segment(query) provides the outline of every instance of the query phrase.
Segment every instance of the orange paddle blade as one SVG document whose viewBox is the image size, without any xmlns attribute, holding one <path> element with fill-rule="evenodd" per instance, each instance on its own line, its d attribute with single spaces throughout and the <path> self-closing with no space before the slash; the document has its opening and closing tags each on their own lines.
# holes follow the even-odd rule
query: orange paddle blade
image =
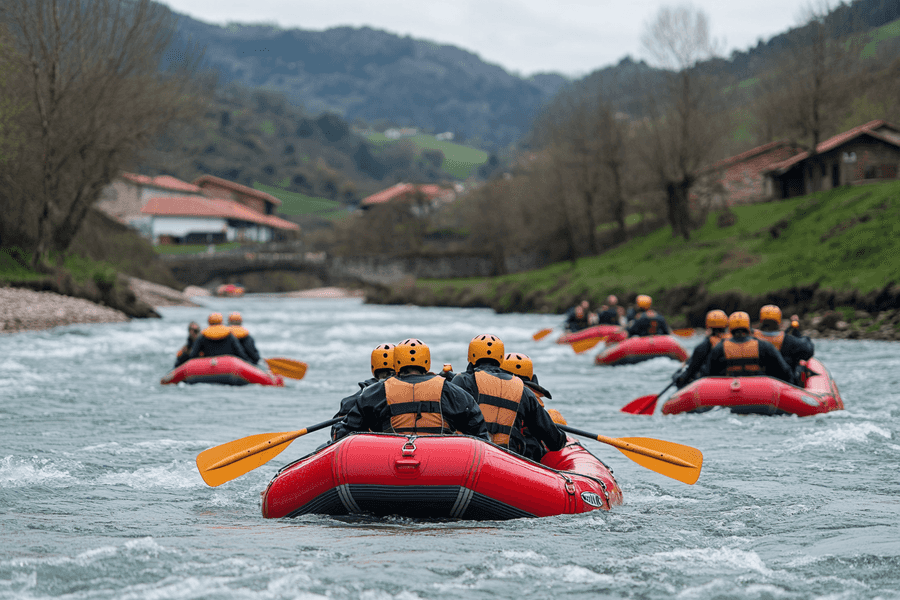
<svg viewBox="0 0 900 600">
<path fill-rule="evenodd" d="M 656 403 L 659 396 L 654 394 L 640 397 L 632 401 L 620 409 L 623 412 L 633 414 L 652 415 L 655 409 Z"/>
<path fill-rule="evenodd" d="M 624 454 L 633 461 L 647 468 L 663 475 L 683 482 L 690 485 L 694 484 L 700 476 L 703 460 L 703 455 L 699 450 L 688 446 L 651 438 L 635 437 L 614 439 L 617 442 L 627 444 L 627 446 L 614 445 Z M 643 450 L 650 450 L 650 454 L 645 454 Z M 607 441 L 601 439 L 597 441 Z"/>
<path fill-rule="evenodd" d="M 542 339 L 551 333 L 552 333 L 553 329 L 551 328 L 547 328 L 539 331 L 533 334 L 533 340 L 537 341 Z"/>
<path fill-rule="evenodd" d="M 672 332 L 674 335 L 682 337 L 691 337 L 695 334 L 695 330 L 692 328 L 683 328 L 681 329 L 673 329 Z"/>
<path fill-rule="evenodd" d="M 286 358 L 273 358 L 269 359 L 265 359 L 265 361 L 273 373 L 297 380 L 302 379 L 305 375 L 308 366 L 306 363 Z"/>
<path fill-rule="evenodd" d="M 570 343 L 572 347 L 576 354 L 582 353 L 594 347 L 601 341 L 605 339 L 605 336 L 601 337 L 587 338 Z"/>
</svg>

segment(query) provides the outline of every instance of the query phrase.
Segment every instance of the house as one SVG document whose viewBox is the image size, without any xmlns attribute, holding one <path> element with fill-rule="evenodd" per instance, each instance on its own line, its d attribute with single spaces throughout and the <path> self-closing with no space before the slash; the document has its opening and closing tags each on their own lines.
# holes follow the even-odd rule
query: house
<svg viewBox="0 0 900 600">
<path fill-rule="evenodd" d="M 399 183 L 393 186 L 362 199 L 359 207 L 364 210 L 387 203 L 401 201 L 412 203 L 417 199 L 422 201 L 421 205 L 413 207 L 413 211 L 420 215 L 434 210 L 442 204 L 452 202 L 456 199 L 456 189 L 444 187 L 436 184 L 421 184 Z"/>
<path fill-rule="evenodd" d="M 200 188 L 202 194 L 209 197 L 230 199 L 246 206 L 252 210 L 267 215 L 273 215 L 281 203 L 279 199 L 265 192 L 211 175 L 203 175 L 192 182 Z"/>
<path fill-rule="evenodd" d="M 900 129 L 884 120 L 874 120 L 818 143 L 815 156 L 811 157 L 809 152 L 802 152 L 766 168 L 765 172 L 773 197 L 781 199 L 808 194 L 814 188 L 813 181 L 818 180 L 818 189 L 825 190 L 845 185 L 851 185 L 897 178 L 900 170 Z"/>
<path fill-rule="evenodd" d="M 130 173 L 124 173 L 105 188 L 95 206 L 113 218 L 133 227 L 149 237 L 148 217 L 140 211 L 151 197 L 167 197 L 201 193 L 201 187 L 170 176 L 159 176 L 153 177 Z"/>
<path fill-rule="evenodd" d="M 751 149 L 739 154 L 719 161 L 703 169 L 700 176 L 708 182 L 712 181 L 712 206 L 746 204 L 768 200 L 772 195 L 766 173 L 771 166 L 797 155 L 802 149 L 786 140 L 779 140 Z"/>
</svg>

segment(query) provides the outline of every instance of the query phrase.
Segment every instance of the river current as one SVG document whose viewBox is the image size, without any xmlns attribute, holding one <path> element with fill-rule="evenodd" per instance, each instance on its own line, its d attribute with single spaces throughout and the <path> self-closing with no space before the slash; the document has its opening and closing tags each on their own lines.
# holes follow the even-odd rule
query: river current
<svg viewBox="0 0 900 600">
<path fill-rule="evenodd" d="M 558 326 L 562 318 L 550 315 L 496 314 L 489 310 L 366 305 L 355 299 L 328 300 L 252 297 L 208 300 L 203 308 L 161 308 L 162 318 L 121 324 L 76 326 L 1 336 L 0 367 L 0 599 L 283 599 L 629 598 L 846 599 L 900 598 L 900 347 L 890 342 L 816 340 L 816 355 L 833 373 L 847 410 L 809 418 L 740 416 L 719 410 L 697 415 L 637 416 L 618 411 L 629 400 L 664 389 L 678 364 L 663 357 L 632 366 L 598 367 L 592 361 L 599 347 L 579 356 L 550 337 L 536 343 L 530 336 L 540 328 Z M 374 519 L 309 516 L 287 520 L 265 520 L 260 514 L 259 495 L 279 467 L 312 451 L 327 439 L 325 430 L 299 438 L 271 462 L 215 489 L 206 486 L 195 468 L 195 456 L 204 449 L 252 434 L 299 429 L 332 418 L 342 398 L 369 376 L 369 353 L 375 345 L 417 336 L 430 346 L 435 367 L 447 362 L 464 370 L 467 342 L 477 333 L 496 333 L 509 351 L 530 354 L 542 385 L 553 393 L 547 407 L 559 409 L 573 427 L 613 437 L 652 437 L 697 447 L 706 456 L 700 480 L 691 487 L 639 466 L 611 447 L 587 439 L 584 444 L 614 469 L 625 503 L 609 512 L 496 522 L 418 522 L 401 518 Z M 304 380 L 286 380 L 286 387 L 160 386 L 192 319 L 203 323 L 209 311 L 241 311 L 263 357 L 290 357 L 310 364 Z M 700 339 L 679 339 L 690 350 Z"/>
</svg>

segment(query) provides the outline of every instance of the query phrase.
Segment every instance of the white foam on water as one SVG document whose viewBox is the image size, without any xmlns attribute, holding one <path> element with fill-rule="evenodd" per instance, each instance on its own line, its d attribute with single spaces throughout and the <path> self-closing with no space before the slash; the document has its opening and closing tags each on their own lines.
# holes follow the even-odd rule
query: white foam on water
<svg viewBox="0 0 900 600">
<path fill-rule="evenodd" d="M 174 460 L 170 465 L 163 466 L 140 468 L 132 472 L 124 471 L 104 475 L 98 478 L 97 482 L 102 485 L 126 485 L 133 488 L 142 490 L 157 489 L 179 489 L 200 488 L 204 485 L 201 477 L 197 474 L 193 464 L 189 465 Z"/>
<path fill-rule="evenodd" d="M 738 597 L 747 598 L 770 598 L 793 597 L 794 593 L 777 586 L 768 584 L 751 584 L 744 587 L 732 580 L 717 578 L 703 584 L 686 588 L 677 594 L 676 598 L 685 600 L 715 598 L 734 598 Z"/>
<path fill-rule="evenodd" d="M 848 444 L 865 444 L 869 442 L 869 435 L 874 434 L 886 439 L 891 439 L 892 435 L 890 431 L 872 423 L 840 423 L 834 428 L 802 434 L 784 443 L 790 452 L 794 452 L 812 447 L 817 448 L 825 448 L 842 451 L 846 450 Z"/>
<path fill-rule="evenodd" d="M 764 562 L 756 552 L 723 547 L 715 548 L 682 549 L 652 554 L 651 560 L 664 568 L 672 568 L 676 565 L 679 571 L 685 571 L 695 566 L 705 571 L 717 567 L 731 570 L 746 571 L 753 571 L 769 576 L 773 574 L 772 570 L 766 567 Z"/>
<path fill-rule="evenodd" d="M 575 565 L 549 566 L 537 567 L 531 564 L 517 563 L 512 565 L 497 567 L 493 567 L 487 577 L 491 579 L 498 578 L 525 581 L 563 582 L 581 584 L 597 584 L 610 585 L 614 583 L 621 583 L 624 578 L 620 575 L 614 576 L 597 573 L 589 569 Z"/>
<path fill-rule="evenodd" d="M 65 486 L 71 485 L 77 481 L 68 470 L 61 469 L 49 459 L 34 457 L 30 459 L 22 459 L 9 455 L 0 460 L 0 487 L 12 488 L 32 486 L 36 485 Z M 81 465 L 77 462 L 76 467 Z"/>
<path fill-rule="evenodd" d="M 392 594 L 386 591 L 380 590 L 362 590 L 359 596 L 360 600 L 424 600 L 424 598 L 412 592 L 404 590 L 398 594 Z M 321 596 L 308 596 L 311 598 L 321 598 Z"/>
<path fill-rule="evenodd" d="M 544 562 L 547 560 L 545 556 L 533 551 L 523 551 L 505 550 L 499 554 L 504 558 L 506 558 L 523 561 L 528 560 Z"/>
</svg>

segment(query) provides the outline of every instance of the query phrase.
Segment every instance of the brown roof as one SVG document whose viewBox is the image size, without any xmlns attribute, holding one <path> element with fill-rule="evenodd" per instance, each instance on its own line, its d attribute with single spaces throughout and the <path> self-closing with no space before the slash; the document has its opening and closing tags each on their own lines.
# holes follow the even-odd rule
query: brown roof
<svg viewBox="0 0 900 600">
<path fill-rule="evenodd" d="M 838 147 L 862 135 L 868 135 L 896 146 L 900 146 L 900 138 L 897 134 L 898 128 L 884 120 L 874 120 L 834 136 L 818 144 L 816 150 L 818 155 Z M 798 163 L 809 158 L 809 152 L 805 151 L 790 158 L 770 166 L 766 172 L 779 171 L 784 172 Z M 889 131 L 876 131 L 882 128 L 893 130 L 893 134 Z"/>
<path fill-rule="evenodd" d="M 281 201 L 277 198 L 265 192 L 211 175 L 204 175 L 194 180 L 194 184 L 202 188 L 206 183 L 217 185 L 226 188 L 243 195 L 259 198 L 276 206 L 281 205 Z"/>
<path fill-rule="evenodd" d="M 413 193 L 420 192 L 428 198 L 432 199 L 450 194 L 453 192 L 436 184 L 422 184 L 418 185 L 406 183 L 398 183 L 393 186 L 362 199 L 360 203 L 361 206 L 367 206 L 384 203 Z"/>
<path fill-rule="evenodd" d="M 162 189 L 199 194 L 202 190 L 198 186 L 167 175 L 153 177 L 131 173 L 123 173 L 121 177 L 127 180 L 139 185 L 156 187 Z"/>
<path fill-rule="evenodd" d="M 289 221 L 276 217 L 259 213 L 235 201 L 218 198 L 209 198 L 198 196 L 179 196 L 175 197 L 154 197 L 149 199 L 140 212 L 147 214 L 162 216 L 173 216 L 223 218 L 255 223 L 279 229 L 292 230 L 299 230 L 299 226 Z"/>
<path fill-rule="evenodd" d="M 778 140 L 751 149 L 739 154 L 721 160 L 703 169 L 704 171 L 725 168 L 750 159 L 754 157 L 782 147 L 788 147 L 792 145 L 788 140 Z"/>
</svg>

